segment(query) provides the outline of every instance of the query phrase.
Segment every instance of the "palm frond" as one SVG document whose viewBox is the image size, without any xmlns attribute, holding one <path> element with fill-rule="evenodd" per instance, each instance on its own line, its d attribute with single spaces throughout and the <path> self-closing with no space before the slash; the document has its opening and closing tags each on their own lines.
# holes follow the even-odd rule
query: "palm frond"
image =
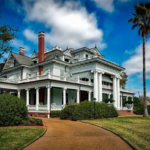
<svg viewBox="0 0 150 150">
<path fill-rule="evenodd" d="M 142 34 L 142 27 L 140 27 L 138 31 L 138 35 L 141 36 Z"/>
<path fill-rule="evenodd" d="M 137 15 L 142 16 L 146 15 L 147 11 L 147 9 L 146 8 L 141 6 L 137 6 L 135 9 Z"/>
<path fill-rule="evenodd" d="M 136 25 L 135 23 L 132 27 L 133 30 L 135 28 L 141 26 L 138 22 Z"/>
<path fill-rule="evenodd" d="M 150 9 L 150 2 L 146 2 L 148 3 L 145 3 L 145 7 L 146 9 Z"/>
</svg>

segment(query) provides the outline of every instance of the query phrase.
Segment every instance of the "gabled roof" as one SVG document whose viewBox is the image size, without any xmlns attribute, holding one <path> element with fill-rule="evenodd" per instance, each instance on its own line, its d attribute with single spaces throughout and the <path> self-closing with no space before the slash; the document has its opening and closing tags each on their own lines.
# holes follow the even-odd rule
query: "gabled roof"
<svg viewBox="0 0 150 150">
<path fill-rule="evenodd" d="M 102 55 L 99 50 L 95 47 L 96 48 L 91 48 L 90 51 L 91 51 L 97 54 L 97 55 L 101 55 L 102 57 Z"/>
<path fill-rule="evenodd" d="M 14 52 L 11 53 L 18 62 L 20 65 L 26 65 L 30 66 L 32 63 L 32 59 L 30 57 L 19 55 L 21 54 L 13 53 Z"/>
<path fill-rule="evenodd" d="M 38 53 L 34 51 L 33 55 L 31 57 L 32 59 L 38 57 Z"/>
</svg>

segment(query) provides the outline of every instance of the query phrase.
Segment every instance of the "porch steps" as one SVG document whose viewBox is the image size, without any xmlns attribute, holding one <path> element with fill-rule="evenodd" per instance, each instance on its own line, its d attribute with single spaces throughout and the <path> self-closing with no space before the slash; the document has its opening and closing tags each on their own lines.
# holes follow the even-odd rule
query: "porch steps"
<svg viewBox="0 0 150 150">
<path fill-rule="evenodd" d="M 120 110 L 118 111 L 119 115 L 118 117 L 122 117 L 131 116 L 143 116 L 141 115 L 137 115 L 133 113 L 133 111 Z"/>
</svg>

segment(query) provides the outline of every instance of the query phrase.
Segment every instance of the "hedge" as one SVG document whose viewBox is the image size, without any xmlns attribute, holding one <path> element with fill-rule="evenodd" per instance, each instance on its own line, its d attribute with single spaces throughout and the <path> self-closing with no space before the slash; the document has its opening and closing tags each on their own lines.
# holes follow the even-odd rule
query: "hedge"
<svg viewBox="0 0 150 150">
<path fill-rule="evenodd" d="M 1 94 L 0 97 L 0 126 L 11 126 L 23 124 L 24 125 L 43 125 L 43 123 L 41 119 L 29 118 L 27 112 L 27 108 L 25 103 L 24 100 L 13 95 L 7 94 Z"/>
<path fill-rule="evenodd" d="M 60 110 L 55 110 L 57 111 L 50 111 L 50 116 L 53 117 L 59 117 L 61 112 Z"/>
<path fill-rule="evenodd" d="M 22 99 L 12 95 L 8 94 L 1 94 L 0 97 L 0 126 L 9 126 L 18 125 L 22 123 L 22 120 L 24 120 L 28 119 L 27 110 L 26 104 L 25 103 L 23 99 L 22 101 Z"/>
<path fill-rule="evenodd" d="M 134 105 L 133 109 L 133 113 L 139 115 L 143 115 L 144 111 L 144 106 L 140 99 L 138 97 L 134 97 L 133 103 Z M 150 113 L 150 105 L 147 106 L 148 112 L 149 115 Z"/>
<path fill-rule="evenodd" d="M 94 118 L 94 102 L 84 101 L 78 104 L 68 105 L 61 111 L 60 116 L 61 119 L 70 119 L 75 121 L 78 120 L 90 119 Z M 114 106 L 112 105 L 113 106 L 108 106 L 107 104 L 99 102 L 95 102 L 95 117 L 98 118 L 105 118 L 114 117 L 118 117 L 118 113 Z"/>
</svg>

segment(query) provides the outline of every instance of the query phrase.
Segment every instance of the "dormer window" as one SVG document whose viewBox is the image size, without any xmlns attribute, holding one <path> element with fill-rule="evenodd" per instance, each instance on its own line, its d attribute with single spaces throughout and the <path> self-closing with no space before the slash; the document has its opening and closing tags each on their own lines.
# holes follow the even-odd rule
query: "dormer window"
<svg viewBox="0 0 150 150">
<path fill-rule="evenodd" d="M 66 58 L 65 61 L 68 62 L 69 62 L 69 59 Z"/>
<path fill-rule="evenodd" d="M 33 61 L 34 64 L 37 64 L 37 61 Z"/>
<path fill-rule="evenodd" d="M 86 53 L 86 59 L 88 59 L 88 55 Z"/>
</svg>

